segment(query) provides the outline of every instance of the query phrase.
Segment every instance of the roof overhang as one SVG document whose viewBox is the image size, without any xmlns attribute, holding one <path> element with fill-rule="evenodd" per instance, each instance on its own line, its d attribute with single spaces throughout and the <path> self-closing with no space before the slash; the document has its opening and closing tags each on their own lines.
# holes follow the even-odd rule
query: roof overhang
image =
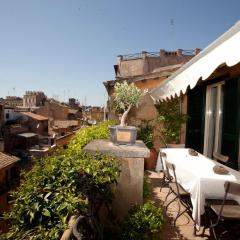
<svg viewBox="0 0 240 240">
<path fill-rule="evenodd" d="M 224 64 L 230 67 L 235 65 L 240 62 L 240 20 L 235 25 L 226 32 L 197 55 L 179 69 L 157 87 L 150 91 L 151 97 L 156 101 L 162 101 L 185 93 L 188 87 L 190 87 L 190 89 L 194 88 L 200 79 L 203 81 L 208 79 L 211 74 L 220 66 Z"/>
</svg>

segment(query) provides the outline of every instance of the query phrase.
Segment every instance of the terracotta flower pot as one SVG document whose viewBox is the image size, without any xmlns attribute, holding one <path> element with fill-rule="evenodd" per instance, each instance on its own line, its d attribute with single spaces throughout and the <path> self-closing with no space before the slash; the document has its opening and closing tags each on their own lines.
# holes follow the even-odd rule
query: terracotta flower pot
<svg viewBox="0 0 240 240">
<path fill-rule="evenodd" d="M 149 158 L 145 158 L 145 169 L 148 170 L 155 170 L 157 159 L 158 154 L 156 150 L 153 148 L 151 149 L 150 150 L 150 154 Z"/>
</svg>

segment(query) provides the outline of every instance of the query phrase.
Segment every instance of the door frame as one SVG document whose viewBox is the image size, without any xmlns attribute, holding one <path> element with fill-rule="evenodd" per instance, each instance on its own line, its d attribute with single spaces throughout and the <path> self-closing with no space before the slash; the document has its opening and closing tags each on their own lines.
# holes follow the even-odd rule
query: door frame
<svg viewBox="0 0 240 240">
<path fill-rule="evenodd" d="M 204 141 L 203 152 L 206 157 L 208 155 L 209 137 L 209 131 L 210 117 L 209 117 L 211 113 L 210 108 L 211 90 L 213 87 L 217 87 L 217 93 L 216 112 L 218 112 L 218 114 L 216 114 L 216 118 L 214 126 L 215 130 L 214 138 L 214 142 L 213 149 L 220 148 L 217 150 L 221 151 L 221 137 L 219 140 L 219 131 L 216 131 L 216 129 L 220 130 L 220 124 L 222 125 L 222 123 L 220 123 L 220 114 L 223 116 L 223 112 L 222 114 L 223 108 L 223 98 L 221 104 L 221 99 L 222 87 L 225 83 L 225 81 L 221 81 L 207 86 L 206 91 L 206 98 L 205 117 L 204 136 Z M 211 157 L 213 156 L 208 156 Z"/>
</svg>

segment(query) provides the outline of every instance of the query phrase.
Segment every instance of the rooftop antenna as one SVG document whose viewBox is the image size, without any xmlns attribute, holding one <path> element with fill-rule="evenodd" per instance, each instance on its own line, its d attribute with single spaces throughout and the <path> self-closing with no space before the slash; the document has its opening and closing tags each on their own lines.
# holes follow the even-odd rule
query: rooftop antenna
<svg viewBox="0 0 240 240">
<path fill-rule="evenodd" d="M 63 96 L 63 101 L 66 101 L 66 91 L 64 89 Z"/>
<path fill-rule="evenodd" d="M 70 97 L 70 90 L 68 88 L 67 93 L 68 91 L 67 97 L 67 101 Z"/>
<path fill-rule="evenodd" d="M 175 20 L 176 19 L 172 18 L 170 20 L 170 44 L 173 50 L 175 47 Z"/>
</svg>

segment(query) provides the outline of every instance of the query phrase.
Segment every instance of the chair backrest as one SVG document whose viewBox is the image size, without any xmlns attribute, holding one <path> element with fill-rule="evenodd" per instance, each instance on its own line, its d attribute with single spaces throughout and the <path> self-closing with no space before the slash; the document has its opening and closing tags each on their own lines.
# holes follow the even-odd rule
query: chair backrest
<svg viewBox="0 0 240 240">
<path fill-rule="evenodd" d="M 227 181 L 224 183 L 225 193 L 222 203 L 221 208 L 218 215 L 217 224 L 220 221 L 222 213 L 227 197 L 228 193 L 235 195 L 236 195 L 240 196 L 240 184 L 238 183 L 236 183 Z"/>
<path fill-rule="evenodd" d="M 167 166 L 166 165 L 166 160 L 167 154 L 163 152 L 160 152 L 160 157 L 161 163 L 163 167 L 163 169 L 165 176 L 168 180 L 171 180 L 172 178 L 169 172 L 169 170 Z"/>
<path fill-rule="evenodd" d="M 177 191 L 177 195 L 180 196 L 179 187 L 178 183 L 177 182 L 177 178 L 175 169 L 175 165 L 166 161 L 166 167 L 168 168 L 168 172 L 170 169 L 173 173 L 175 181 L 174 181 L 176 185 Z"/>
<path fill-rule="evenodd" d="M 165 160 L 167 155 L 166 154 L 166 153 L 160 151 L 159 154 L 160 154 L 160 158 L 163 169 L 164 171 L 166 167 L 165 166 Z"/>
<path fill-rule="evenodd" d="M 226 181 L 224 185 L 225 191 L 228 195 L 228 193 L 235 195 L 240 196 L 240 184 L 238 183 Z"/>
<path fill-rule="evenodd" d="M 226 164 L 227 164 L 227 163 L 229 159 L 229 157 L 221 154 L 217 152 L 213 152 L 213 159 L 221 163 Z"/>
<path fill-rule="evenodd" d="M 185 148 L 185 144 L 167 144 L 167 148 Z"/>
</svg>

